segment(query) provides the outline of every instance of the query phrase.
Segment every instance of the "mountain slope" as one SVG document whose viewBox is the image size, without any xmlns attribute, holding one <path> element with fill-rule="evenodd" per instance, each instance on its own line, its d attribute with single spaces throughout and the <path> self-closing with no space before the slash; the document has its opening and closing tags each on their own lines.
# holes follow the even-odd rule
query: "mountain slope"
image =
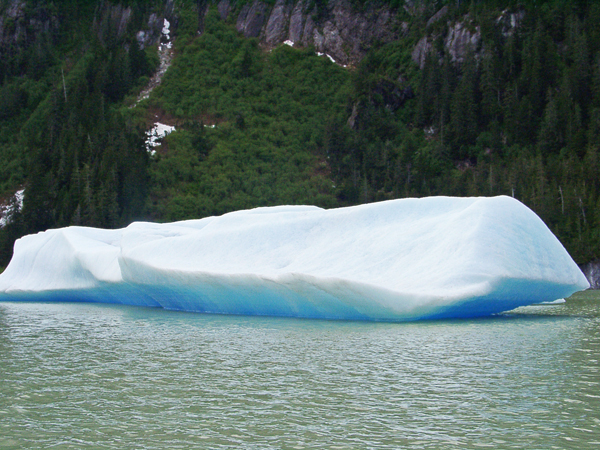
<svg viewBox="0 0 600 450">
<path fill-rule="evenodd" d="M 600 183 L 598 160 L 600 122 L 600 6 L 594 2 L 547 1 L 543 2 L 348 2 L 340 0 L 305 2 L 134 2 L 122 4 L 76 0 L 65 6 L 10 0 L 0 9 L 3 62 L 2 103 L 1 191 L 6 196 L 25 186 L 24 211 L 0 232 L 5 263 L 14 238 L 26 232 L 73 223 L 112 227 L 122 225 L 137 217 L 163 221 L 219 214 L 237 209 L 285 203 L 307 203 L 331 207 L 409 196 L 440 195 L 511 195 L 527 204 L 542 217 L 580 264 L 600 259 Z M 156 49 L 164 16 L 171 22 L 176 55 L 159 88 L 131 109 L 157 63 Z M 150 157 L 143 144 L 145 131 L 158 119 L 176 127 Z M 50 38 L 42 45 L 21 23 L 48 30 Z M 20 13 L 26 20 L 7 26 L 15 5 L 24 5 Z"/>
</svg>

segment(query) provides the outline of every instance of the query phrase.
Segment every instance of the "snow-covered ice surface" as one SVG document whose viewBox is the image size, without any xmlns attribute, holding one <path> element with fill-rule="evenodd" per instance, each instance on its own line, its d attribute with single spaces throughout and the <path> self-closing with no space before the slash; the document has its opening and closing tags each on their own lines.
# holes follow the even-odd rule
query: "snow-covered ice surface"
<svg viewBox="0 0 600 450">
<path fill-rule="evenodd" d="M 167 224 L 135 223 L 119 231 L 76 227 L 52 230 L 24 237 L 16 242 L 14 258 L 0 278 L 0 300 L 98 301 L 162 307 L 169 309 L 230 314 L 267 315 L 335 319 L 400 321 L 405 320 L 485 316 L 522 306 L 564 298 L 590 285 L 558 240 L 532 211 L 511 197 L 479 198 L 432 197 L 420 199 L 403 199 L 330 210 L 309 206 L 283 206 L 240 211 L 216 217 Z"/>
</svg>

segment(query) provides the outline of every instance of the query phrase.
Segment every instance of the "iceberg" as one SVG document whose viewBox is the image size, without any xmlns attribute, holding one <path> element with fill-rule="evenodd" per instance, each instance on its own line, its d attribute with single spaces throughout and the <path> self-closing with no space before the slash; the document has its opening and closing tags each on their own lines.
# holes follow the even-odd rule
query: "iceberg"
<svg viewBox="0 0 600 450">
<path fill-rule="evenodd" d="M 489 316 L 518 307 L 564 298 L 589 287 L 587 280 L 556 237 L 536 214 L 514 198 L 504 196 L 489 198 L 460 198 L 438 197 L 402 199 L 329 210 L 311 206 L 278 206 L 239 211 L 220 216 L 165 224 L 136 222 L 118 231 L 73 226 L 29 235 L 16 241 L 13 258 L 0 279 L 0 300 L 105 302 L 209 313 L 283 316 L 307 318 L 388 321 Z"/>
</svg>

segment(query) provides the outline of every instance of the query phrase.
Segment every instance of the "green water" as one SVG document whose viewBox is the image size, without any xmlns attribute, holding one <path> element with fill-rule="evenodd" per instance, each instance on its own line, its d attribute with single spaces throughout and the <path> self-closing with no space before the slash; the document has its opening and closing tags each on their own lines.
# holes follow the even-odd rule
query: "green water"
<svg viewBox="0 0 600 450">
<path fill-rule="evenodd" d="M 560 305 L 526 307 L 493 319 L 399 324 L 320 321 L 193 314 L 143 308 L 80 304 L 0 303 L 0 448 L 83 448 L 162 449 L 166 448 L 255 449 L 356 449 L 570 448 L 577 449 L 600 448 L 600 295 L 589 291 Z"/>
</svg>

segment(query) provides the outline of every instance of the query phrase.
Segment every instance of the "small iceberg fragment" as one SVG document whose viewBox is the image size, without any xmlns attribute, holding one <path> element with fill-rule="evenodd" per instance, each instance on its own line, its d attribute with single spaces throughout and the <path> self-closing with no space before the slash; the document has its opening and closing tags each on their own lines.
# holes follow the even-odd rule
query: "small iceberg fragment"
<svg viewBox="0 0 600 450">
<path fill-rule="evenodd" d="M 329 210 L 311 206 L 280 206 L 233 212 L 222 216 L 165 224 L 136 222 L 121 230 L 105 230 L 81 227 L 55 229 L 23 237 L 16 242 L 13 259 L 0 278 L 0 300 L 92 301 L 161 307 L 167 309 L 227 314 L 265 315 L 329 319 L 395 321 L 486 316 L 524 306 L 564 298 L 590 285 L 562 245 L 537 215 L 513 198 L 503 196 L 491 198 L 459 198 L 437 197 L 395 200 Z"/>
</svg>

